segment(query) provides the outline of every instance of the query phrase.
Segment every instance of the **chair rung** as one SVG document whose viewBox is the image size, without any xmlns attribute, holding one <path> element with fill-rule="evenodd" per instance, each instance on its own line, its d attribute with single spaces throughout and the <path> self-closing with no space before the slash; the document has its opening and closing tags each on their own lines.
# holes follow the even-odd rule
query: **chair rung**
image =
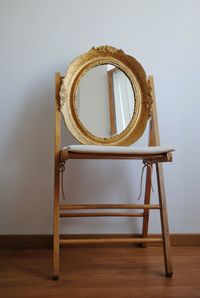
<svg viewBox="0 0 200 298">
<path fill-rule="evenodd" d="M 72 210 L 91 209 L 159 209 L 161 208 L 160 205 L 156 204 L 152 205 L 144 204 L 107 204 L 66 204 L 68 205 L 61 204 L 60 206 L 60 210 Z"/>
<path fill-rule="evenodd" d="M 124 213 L 114 212 L 95 212 L 93 213 L 60 213 L 60 217 L 144 217 L 144 213 L 128 213 L 122 212 Z"/>
<path fill-rule="evenodd" d="M 118 244 L 123 243 L 162 243 L 164 239 L 160 238 L 100 238 L 95 239 L 95 238 L 93 239 L 60 239 L 59 242 L 61 244 L 96 244 L 100 243 L 99 244 L 103 243 L 108 244 L 114 243 Z"/>
</svg>

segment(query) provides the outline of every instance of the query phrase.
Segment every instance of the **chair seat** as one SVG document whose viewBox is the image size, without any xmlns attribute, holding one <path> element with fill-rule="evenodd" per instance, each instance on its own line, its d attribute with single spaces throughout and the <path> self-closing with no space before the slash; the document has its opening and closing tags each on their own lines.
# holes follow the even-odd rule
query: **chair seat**
<svg viewBox="0 0 200 298">
<path fill-rule="evenodd" d="M 69 153 L 78 153 L 87 155 L 88 154 L 95 154 L 116 155 L 125 156 L 132 155 L 130 156 L 139 155 L 143 155 L 147 156 L 160 155 L 166 154 L 171 152 L 174 151 L 174 148 L 170 147 L 157 146 L 147 147 L 122 146 L 107 146 L 87 145 L 69 145 L 71 146 L 64 147 L 61 151 L 62 160 L 68 159 L 67 158 Z"/>
</svg>

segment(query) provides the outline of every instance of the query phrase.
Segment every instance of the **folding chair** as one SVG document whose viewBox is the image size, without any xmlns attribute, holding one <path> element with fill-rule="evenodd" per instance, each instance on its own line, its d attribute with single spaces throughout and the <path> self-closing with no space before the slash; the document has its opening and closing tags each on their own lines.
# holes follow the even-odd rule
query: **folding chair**
<svg viewBox="0 0 200 298">
<path fill-rule="evenodd" d="M 55 169 L 54 192 L 54 247 L 53 280 L 59 279 L 59 253 L 60 245 L 64 244 L 103 243 L 138 243 L 144 246 L 148 243 L 162 243 L 164 256 L 165 270 L 166 277 L 171 277 L 173 272 L 172 268 L 166 199 L 162 163 L 165 162 L 171 162 L 173 148 L 165 147 L 161 147 L 160 143 L 154 87 L 153 76 L 146 77 L 144 70 L 137 60 L 121 51 L 110 46 L 101 46 L 103 47 L 93 48 L 88 52 L 78 57 L 70 64 L 65 77 L 61 77 L 59 73 L 56 73 L 55 118 Z M 144 200 L 144 204 L 60 204 L 60 191 L 61 175 L 64 168 L 64 164 L 70 159 L 102 159 L 125 160 L 141 160 L 146 166 L 146 180 Z M 98 66 L 107 66 L 109 63 L 112 71 L 108 70 L 108 85 L 110 120 L 110 136 L 97 136 L 86 128 L 79 116 L 77 100 L 80 91 L 79 89 L 81 82 L 85 75 Z M 109 216 L 122 217 L 143 217 L 142 236 L 137 238 L 132 237 L 126 238 L 100 238 L 76 239 L 62 238 L 59 233 L 59 219 L 73 217 L 111 217 Z M 118 102 L 113 102 L 114 86 L 114 79 L 110 79 L 110 73 L 116 73 L 115 68 L 121 70 L 121 76 L 125 75 L 128 79 L 133 90 L 133 96 L 127 100 L 134 100 L 134 109 L 127 127 L 118 132 L 116 127 L 121 125 L 120 119 L 118 124 L 114 113 L 117 108 Z M 162 236 L 158 238 L 148 237 L 149 213 L 152 209 L 160 211 Z M 68 129 L 72 134 L 82 145 L 73 145 L 61 148 L 61 113 L 62 113 Z M 157 204 L 150 204 L 151 192 L 152 168 L 154 165 L 156 169 L 159 203 Z M 148 122 L 149 128 L 148 147 L 137 147 L 131 146 L 134 142 L 140 138 L 144 131 Z M 143 210 L 143 212 L 133 214 L 132 210 Z M 123 80 L 119 79 L 122 90 L 123 88 Z M 127 209 L 131 211 L 127 212 L 120 212 Z M 90 210 L 94 210 L 93 214 Z"/>
</svg>

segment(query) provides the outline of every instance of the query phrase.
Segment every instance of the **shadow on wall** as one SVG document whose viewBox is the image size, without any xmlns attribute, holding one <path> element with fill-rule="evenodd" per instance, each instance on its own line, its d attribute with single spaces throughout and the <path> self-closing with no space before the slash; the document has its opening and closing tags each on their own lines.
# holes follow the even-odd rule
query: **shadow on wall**
<svg viewBox="0 0 200 298">
<path fill-rule="evenodd" d="M 3 233 L 10 234 L 39 234 L 52 233 L 53 195 L 54 141 L 54 79 L 44 81 L 44 76 L 39 78 L 26 94 L 22 100 L 23 104 L 17 120 L 4 148 L 4 155 L 2 167 L 5 168 L 4 175 L 1 179 L 1 188 L 3 196 L 1 214 L 3 224 L 1 228 Z M 139 189 L 139 183 L 136 184 L 137 189 L 134 188 L 134 181 L 138 182 L 138 175 L 136 176 L 138 166 L 138 162 L 126 161 L 120 161 L 70 160 L 66 166 L 65 181 L 66 183 L 65 188 L 68 202 L 73 203 L 90 203 L 94 202 L 99 203 L 128 203 L 133 202 L 133 197 L 137 196 Z M 88 218 L 90 219 L 66 219 L 62 223 L 61 233 L 123 233 L 138 232 L 138 222 L 134 219 L 121 218 L 101 219 Z M 77 143 L 74 139 L 67 131 L 63 125 L 62 129 L 63 135 L 63 145 L 73 144 Z"/>
</svg>

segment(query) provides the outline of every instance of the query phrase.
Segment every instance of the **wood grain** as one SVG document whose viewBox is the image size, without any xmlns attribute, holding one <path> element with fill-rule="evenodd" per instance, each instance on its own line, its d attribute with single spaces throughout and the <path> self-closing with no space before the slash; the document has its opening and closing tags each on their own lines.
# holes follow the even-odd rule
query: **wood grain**
<svg viewBox="0 0 200 298">
<path fill-rule="evenodd" d="M 144 216 L 143 213 L 137 213 L 119 212 L 96 212 L 90 213 L 86 212 L 82 213 L 78 212 L 79 213 L 60 213 L 60 217 L 142 217 Z"/>
<path fill-rule="evenodd" d="M 61 135 L 61 123 L 60 104 L 59 89 L 60 91 L 61 81 L 60 74 L 56 72 L 55 84 L 56 82 L 55 91 L 55 133 L 54 154 L 54 207 L 54 213 L 53 217 L 54 219 L 53 223 L 54 237 L 53 244 L 54 242 L 53 261 L 53 277 L 54 279 L 58 279 L 59 273 L 59 208 L 60 178 L 59 167 L 60 161 L 60 157 Z"/>
<path fill-rule="evenodd" d="M 136 238 L 130 237 L 132 238 L 106 238 L 102 239 L 100 238 L 76 239 L 60 239 L 60 244 L 111 244 L 116 243 L 120 244 L 133 243 L 162 243 L 164 239 L 160 238 L 141 238 Z"/>
<path fill-rule="evenodd" d="M 160 212 L 161 224 L 163 240 L 163 246 L 165 265 L 165 269 L 166 275 L 167 277 L 171 277 L 173 273 L 172 264 L 171 252 L 170 241 L 169 232 L 168 219 L 167 210 L 166 197 L 164 183 L 163 169 L 161 164 L 156 164 L 156 168 L 157 180 L 158 188 L 159 200 L 161 207 Z"/>
<path fill-rule="evenodd" d="M 60 206 L 60 210 L 70 210 L 89 209 L 160 209 L 160 205 L 156 204 L 147 205 L 143 204 L 61 204 Z"/>
<path fill-rule="evenodd" d="M 5 298 L 43 298 L 47 297 L 54 298 L 103 298 L 130 298 L 134 297 L 141 298 L 198 298 L 200 294 L 200 285 L 199 281 L 200 271 L 200 247 L 177 247 L 172 249 L 174 266 L 175 272 L 172 279 L 168 279 L 164 278 L 163 269 L 163 255 L 161 247 L 149 247 L 146 249 L 131 247 L 70 247 L 61 249 L 61 259 L 62 257 L 60 281 L 52 281 L 51 273 L 52 269 L 51 261 L 52 257 L 52 250 L 41 250 L 10 250 L 0 249 L 0 297 Z"/>
</svg>

